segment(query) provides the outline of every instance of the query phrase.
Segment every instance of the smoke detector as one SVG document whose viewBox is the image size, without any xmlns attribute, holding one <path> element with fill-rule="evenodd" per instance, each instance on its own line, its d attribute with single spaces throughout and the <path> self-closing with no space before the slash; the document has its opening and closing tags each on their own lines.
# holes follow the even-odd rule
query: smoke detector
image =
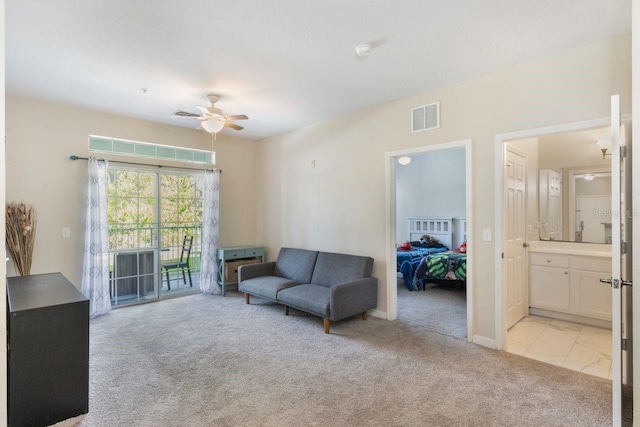
<svg viewBox="0 0 640 427">
<path fill-rule="evenodd" d="M 371 45 L 367 44 L 362 44 L 355 47 L 355 51 L 356 55 L 360 58 L 364 58 L 368 56 L 370 52 L 371 48 Z"/>
</svg>

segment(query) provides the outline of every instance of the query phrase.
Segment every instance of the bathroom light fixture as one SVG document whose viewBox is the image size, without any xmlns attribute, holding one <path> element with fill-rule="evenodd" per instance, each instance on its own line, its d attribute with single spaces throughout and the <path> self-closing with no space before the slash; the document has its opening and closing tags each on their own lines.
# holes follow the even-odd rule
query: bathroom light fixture
<svg viewBox="0 0 640 427">
<path fill-rule="evenodd" d="M 403 156 L 398 159 L 398 163 L 401 165 L 405 166 L 409 164 L 411 162 L 411 158 L 407 156 Z"/>
<path fill-rule="evenodd" d="M 609 140 L 603 139 L 597 141 L 597 144 L 602 152 L 603 156 L 603 161 L 606 157 L 606 155 L 611 155 L 611 153 L 607 153 L 607 151 L 611 146 L 611 141 Z"/>
<path fill-rule="evenodd" d="M 586 174 L 582 177 L 587 181 L 592 181 L 595 177 L 595 175 L 593 174 Z"/>
</svg>

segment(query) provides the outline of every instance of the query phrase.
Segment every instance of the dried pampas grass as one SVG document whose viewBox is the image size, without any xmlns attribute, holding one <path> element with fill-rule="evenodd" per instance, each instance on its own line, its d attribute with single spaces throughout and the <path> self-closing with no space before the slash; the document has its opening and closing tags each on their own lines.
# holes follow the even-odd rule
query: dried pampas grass
<svg viewBox="0 0 640 427">
<path fill-rule="evenodd" d="M 30 273 L 35 236 L 37 218 L 35 210 L 30 206 L 20 203 L 13 202 L 7 205 L 6 212 L 6 243 L 9 251 L 14 261 L 16 268 L 21 276 L 30 275 Z"/>
</svg>

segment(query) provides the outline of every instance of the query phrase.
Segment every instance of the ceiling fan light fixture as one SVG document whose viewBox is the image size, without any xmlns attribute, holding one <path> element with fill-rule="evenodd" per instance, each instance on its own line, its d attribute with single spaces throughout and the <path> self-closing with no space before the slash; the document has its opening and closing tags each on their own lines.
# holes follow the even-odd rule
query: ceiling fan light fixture
<svg viewBox="0 0 640 427">
<path fill-rule="evenodd" d="M 217 133 L 221 131 L 224 126 L 226 120 L 222 117 L 214 117 L 216 118 L 211 118 L 202 122 L 201 121 L 201 125 L 207 132 L 212 133 Z"/>
</svg>

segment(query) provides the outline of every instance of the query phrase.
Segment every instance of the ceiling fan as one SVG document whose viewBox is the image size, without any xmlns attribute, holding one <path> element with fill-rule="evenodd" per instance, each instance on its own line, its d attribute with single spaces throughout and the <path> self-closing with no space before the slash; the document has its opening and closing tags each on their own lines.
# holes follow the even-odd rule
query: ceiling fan
<svg viewBox="0 0 640 427">
<path fill-rule="evenodd" d="M 171 116 L 177 118 L 195 118 L 201 121 L 199 128 L 201 127 L 208 132 L 214 134 L 222 130 L 225 126 L 239 131 L 243 129 L 243 127 L 231 122 L 231 120 L 246 120 L 249 118 L 245 115 L 224 115 L 221 109 L 215 107 L 215 103 L 220 99 L 220 95 L 210 94 L 207 97 L 212 105 L 208 108 L 200 106 L 196 106 L 201 112 L 201 114 L 196 114 L 180 110 L 177 111 Z"/>
</svg>

